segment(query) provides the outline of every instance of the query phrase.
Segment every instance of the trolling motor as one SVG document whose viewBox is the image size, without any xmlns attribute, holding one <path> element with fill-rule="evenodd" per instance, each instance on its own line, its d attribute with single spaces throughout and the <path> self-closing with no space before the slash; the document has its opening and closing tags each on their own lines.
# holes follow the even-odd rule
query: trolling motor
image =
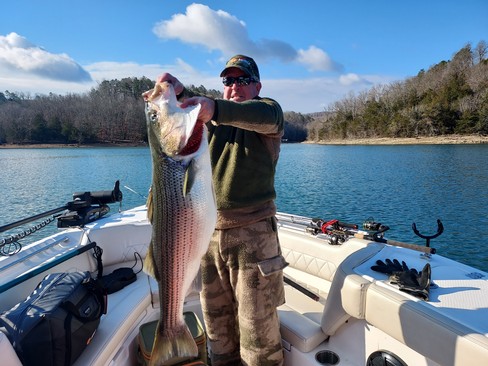
<svg viewBox="0 0 488 366">
<path fill-rule="evenodd" d="M 6 225 L 0 226 L 0 233 L 4 232 L 31 222 L 50 216 L 39 223 L 16 234 L 4 238 L 0 238 L 0 255 L 7 256 L 15 255 L 22 249 L 22 245 L 19 241 L 41 229 L 58 218 L 57 228 L 64 228 L 74 226 L 83 226 L 88 223 L 98 219 L 105 215 L 110 210 L 107 204 L 122 201 L 122 193 L 119 187 L 119 182 L 117 179 L 113 190 L 108 191 L 82 192 L 74 193 L 72 201 L 63 206 L 52 209 L 45 212 L 34 215 Z M 56 216 L 59 212 L 66 211 L 62 214 Z"/>
<path fill-rule="evenodd" d="M 86 224 L 99 219 L 110 211 L 108 204 L 114 203 L 122 201 L 123 196 L 120 187 L 119 181 L 117 179 L 113 190 L 109 191 L 79 192 L 73 193 L 73 201 L 67 203 L 67 211 L 58 217 L 57 228 L 64 228 L 76 226 L 83 226 Z"/>
</svg>

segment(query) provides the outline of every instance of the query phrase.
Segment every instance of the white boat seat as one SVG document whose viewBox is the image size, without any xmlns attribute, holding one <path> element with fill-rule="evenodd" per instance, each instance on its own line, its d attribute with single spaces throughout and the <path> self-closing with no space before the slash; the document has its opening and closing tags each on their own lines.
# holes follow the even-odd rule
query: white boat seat
<svg viewBox="0 0 488 366">
<path fill-rule="evenodd" d="M 370 243 L 365 247 L 349 255 L 340 265 L 335 274 L 323 313 L 321 323 L 322 330 L 328 337 L 334 335 L 337 330 L 351 317 L 359 319 L 365 319 L 366 294 L 367 288 L 371 285 L 370 281 L 357 274 L 353 269 L 375 255 L 383 248 L 383 244 Z"/>
<path fill-rule="evenodd" d="M 281 334 L 284 341 L 303 352 L 309 352 L 337 331 L 337 329 L 351 317 L 364 318 L 365 294 L 369 281 L 354 273 L 353 268 L 375 255 L 383 246 L 376 244 L 366 245 L 364 240 L 352 239 L 345 243 L 343 248 L 326 244 L 304 243 L 289 244 L 280 237 L 285 258 L 291 264 L 283 271 L 293 280 L 321 296 L 319 303 L 313 300 L 301 292 L 286 284 L 285 289 L 286 303 L 278 308 L 281 326 Z"/>
<path fill-rule="evenodd" d="M 470 327 L 461 323 L 452 317 L 441 313 L 434 305 L 414 298 L 401 292 L 392 286 L 385 283 L 375 282 L 367 289 L 366 314 L 365 319 L 371 324 L 408 346 L 417 350 L 422 354 L 438 364 L 449 366 L 482 365 L 488 364 L 488 335 L 477 331 Z M 485 321 L 480 317 L 479 322 Z"/>
<path fill-rule="evenodd" d="M 5 334 L 2 332 L 0 332 L 0 348 L 1 362 L 2 366 L 23 366 L 19 359 L 12 345 Z"/>
<path fill-rule="evenodd" d="M 112 294 L 108 295 L 108 313 L 102 316 L 97 332 L 91 342 L 73 365 L 78 366 L 90 365 L 94 364 L 101 365 L 109 365 L 115 357 L 124 357 L 124 355 L 116 354 L 119 350 L 119 346 L 125 343 L 134 332 L 138 332 L 138 328 L 143 319 L 151 307 L 151 296 L 149 284 L 149 277 L 145 273 L 141 272 L 137 274 L 137 280 L 119 291 Z M 118 264 L 116 268 L 133 266 L 133 262 Z M 106 273 L 110 273 L 114 268 L 107 268 Z"/>
<path fill-rule="evenodd" d="M 129 211 L 120 213 L 122 216 L 120 220 L 114 220 L 113 222 L 101 220 L 86 225 L 87 233 L 91 241 L 95 241 L 103 250 L 102 258 L 104 266 L 116 265 L 134 260 L 134 253 L 138 253 L 143 258 L 146 256 L 148 244 L 151 239 L 152 228 L 148 223 L 145 210 L 141 207 Z M 118 245 L 112 245 L 115 241 Z"/>
<path fill-rule="evenodd" d="M 324 305 L 306 296 L 291 286 L 285 285 L 285 291 L 286 303 L 278 308 L 278 312 L 280 320 L 280 330 L 282 338 L 287 342 L 303 352 L 309 352 L 321 343 L 326 339 L 326 334 L 322 332 L 320 323 L 324 307 Z"/>
</svg>

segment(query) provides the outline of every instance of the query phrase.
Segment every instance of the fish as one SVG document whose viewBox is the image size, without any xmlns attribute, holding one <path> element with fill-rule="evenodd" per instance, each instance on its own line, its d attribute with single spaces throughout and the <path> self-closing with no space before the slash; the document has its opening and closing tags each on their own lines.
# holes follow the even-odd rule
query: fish
<svg viewBox="0 0 488 366">
<path fill-rule="evenodd" d="M 207 137 L 207 127 L 198 120 L 200 104 L 182 109 L 177 101 L 173 85 L 167 82 L 162 82 L 143 94 L 146 105 L 145 111 L 152 164 L 152 182 L 147 202 L 148 218 L 152 225 L 152 236 L 143 267 L 145 272 L 157 280 L 159 289 L 160 317 L 156 328 L 152 353 L 149 365 L 160 365 L 171 360 L 198 356 L 198 348 L 184 320 L 183 313 L 184 299 L 199 271 L 201 259 L 207 250 L 216 224 L 217 214 Z"/>
</svg>

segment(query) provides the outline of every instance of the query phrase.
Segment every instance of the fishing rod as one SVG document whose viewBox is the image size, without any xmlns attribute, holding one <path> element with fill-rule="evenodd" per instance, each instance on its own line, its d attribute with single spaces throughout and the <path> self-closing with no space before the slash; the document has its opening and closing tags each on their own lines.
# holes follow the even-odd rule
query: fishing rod
<svg viewBox="0 0 488 366">
<path fill-rule="evenodd" d="M 412 226 L 414 231 L 418 236 L 427 240 L 427 246 L 407 243 L 394 240 L 386 239 L 383 236 L 389 227 L 380 223 L 374 222 L 372 218 L 368 218 L 363 224 L 368 232 L 358 229 L 358 225 L 347 223 L 337 220 L 330 220 L 328 221 L 316 218 L 297 217 L 291 216 L 288 217 L 284 216 L 283 219 L 296 224 L 304 225 L 307 231 L 313 235 L 324 234 L 329 238 L 329 243 L 335 245 L 344 243 L 349 236 L 361 239 L 370 240 L 376 242 L 410 249 L 428 254 L 436 254 L 436 249 L 429 246 L 430 240 L 438 236 L 442 233 L 443 229 L 442 223 L 438 219 L 438 230 L 435 235 L 429 236 L 418 234 L 414 223 Z M 370 232 L 374 229 L 374 233 Z"/>
<path fill-rule="evenodd" d="M 370 233 L 363 231 L 355 229 L 346 229 L 346 233 L 355 237 L 355 238 L 369 240 L 394 246 L 406 248 L 413 250 L 422 252 L 428 254 L 435 254 L 437 249 L 427 246 L 423 246 L 415 244 L 406 243 L 394 240 L 389 239 L 385 239 L 383 236 L 385 231 L 389 230 L 389 226 L 380 223 L 376 223 L 371 221 L 366 221 L 363 226 L 377 230 L 373 233 Z"/>
<path fill-rule="evenodd" d="M 399 247 L 407 248 L 413 250 L 422 252 L 427 255 L 436 253 L 436 249 L 431 247 L 430 246 L 430 240 L 435 238 L 442 234 L 444 230 L 442 222 L 438 218 L 437 223 L 438 226 L 437 231 L 434 235 L 427 236 L 422 234 L 418 231 L 415 223 L 412 224 L 412 228 L 415 234 L 421 238 L 426 239 L 426 246 L 401 242 L 384 238 L 382 234 L 390 228 L 385 225 L 379 223 L 375 223 L 370 221 L 365 222 L 366 226 L 373 226 L 377 230 L 375 233 L 371 234 L 366 233 L 357 231 L 352 233 L 355 238 L 370 240 L 377 242 Z"/>
<path fill-rule="evenodd" d="M 356 238 L 362 239 L 369 240 L 390 245 L 400 247 L 406 248 L 425 253 L 430 254 L 436 254 L 436 249 L 431 247 L 421 246 L 423 245 L 411 244 L 383 238 L 379 236 L 369 234 L 359 233 L 355 233 L 352 235 Z"/>
<path fill-rule="evenodd" d="M 11 288 L 16 286 L 16 285 L 34 277 L 39 274 L 48 270 L 56 266 L 61 263 L 65 262 L 70 259 L 96 247 L 96 242 L 91 242 L 78 248 L 69 251 L 63 255 L 59 257 L 54 257 L 54 259 L 48 262 L 43 265 L 35 267 L 25 272 L 21 275 L 6 283 L 0 285 L 0 294 Z"/>
<path fill-rule="evenodd" d="M 54 209 L 52 209 L 39 214 L 34 215 L 12 223 L 6 225 L 0 226 L 0 232 L 3 232 L 30 222 L 37 220 L 46 216 L 49 216 L 55 214 L 64 210 L 68 209 L 68 204 L 65 205 Z"/>
</svg>

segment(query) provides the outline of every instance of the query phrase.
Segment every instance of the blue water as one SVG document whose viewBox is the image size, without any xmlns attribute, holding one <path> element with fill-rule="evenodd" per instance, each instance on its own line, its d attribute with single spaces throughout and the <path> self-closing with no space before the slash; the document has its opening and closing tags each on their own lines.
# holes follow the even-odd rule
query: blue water
<svg viewBox="0 0 488 366">
<path fill-rule="evenodd" d="M 305 144 L 283 144 L 276 180 L 278 210 L 299 215 L 333 219 L 360 224 L 369 217 L 390 227 L 386 238 L 423 245 L 424 241 L 414 235 L 411 226 L 414 221 L 420 232 L 429 235 L 437 231 L 437 219 L 441 220 L 445 229 L 443 234 L 430 243 L 441 254 L 488 271 L 488 145 L 417 145 L 395 146 L 332 146 Z M 72 199 L 72 192 L 111 189 L 118 178 L 124 195 L 123 203 L 110 205 L 112 212 L 144 204 L 150 182 L 151 168 L 149 148 L 73 148 L 51 149 L 0 149 L 0 226 L 65 204 Z M 43 236 L 56 230 L 54 223 L 30 237 Z M 16 233 L 18 228 L 1 234 L 0 238 Z"/>
</svg>

